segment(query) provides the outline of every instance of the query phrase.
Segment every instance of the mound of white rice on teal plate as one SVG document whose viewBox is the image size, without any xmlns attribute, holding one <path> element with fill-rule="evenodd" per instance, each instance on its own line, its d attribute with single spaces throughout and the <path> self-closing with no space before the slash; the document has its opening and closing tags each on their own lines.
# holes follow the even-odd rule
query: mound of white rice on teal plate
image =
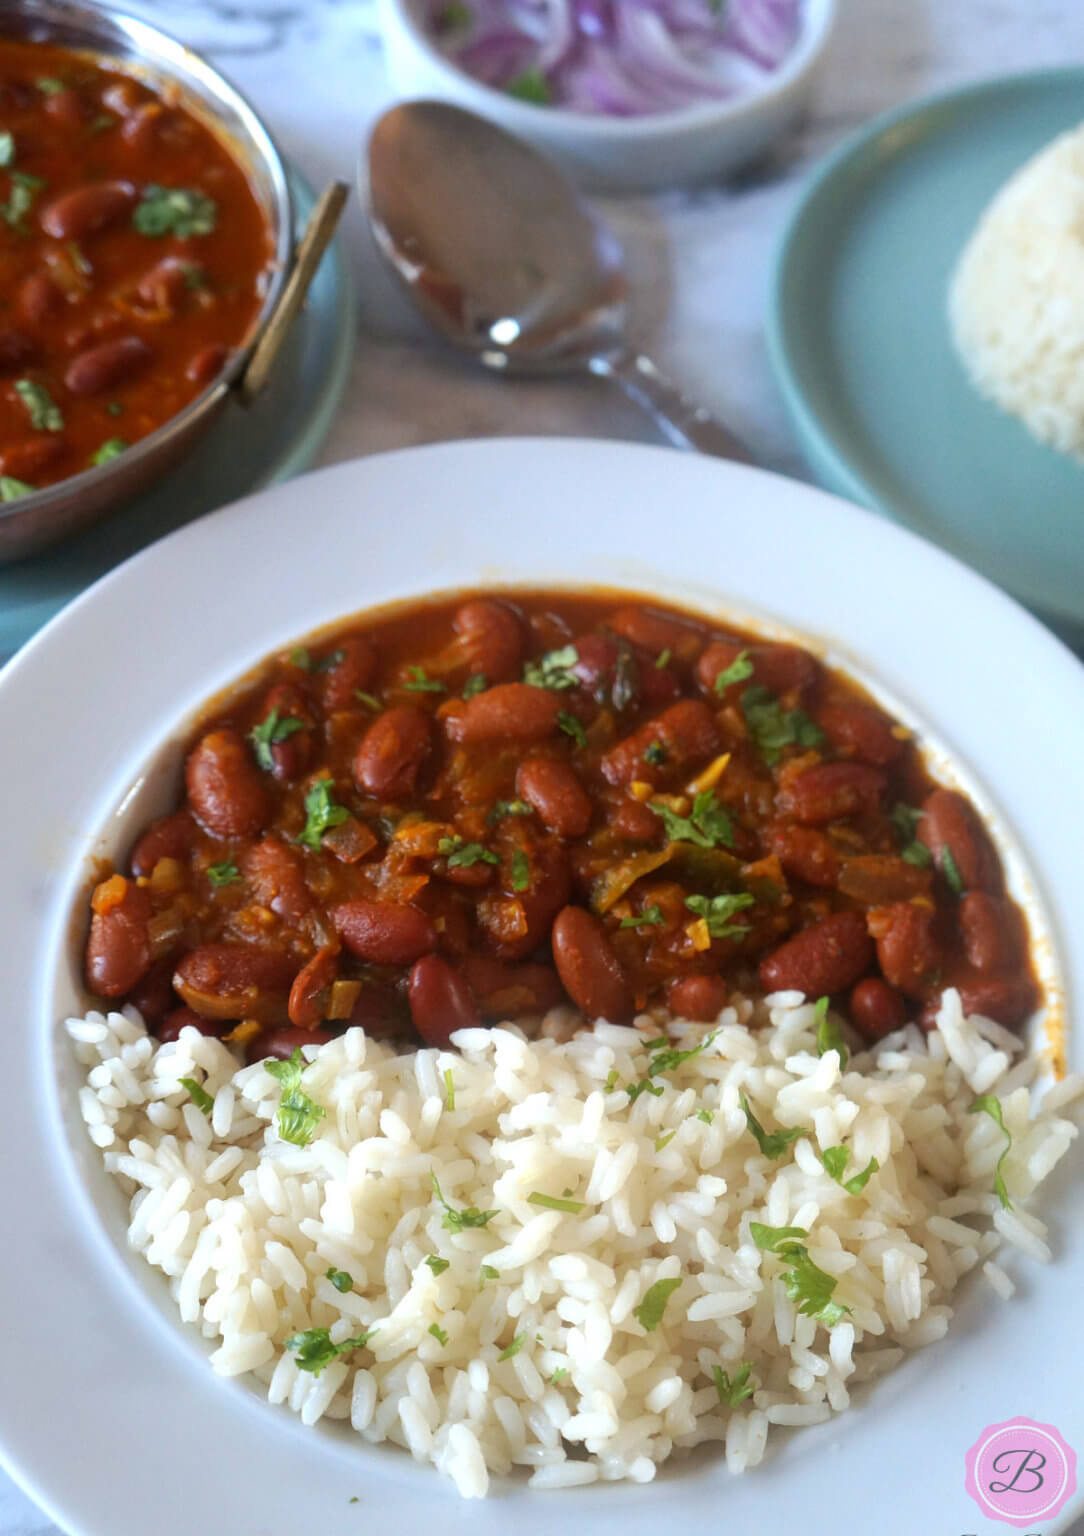
<svg viewBox="0 0 1084 1536">
<path fill-rule="evenodd" d="M 1084 458 L 1084 125 L 1058 137 L 1012 176 L 986 209 L 959 262 L 950 290 L 950 319 L 955 342 L 975 386 L 982 394 L 1021 419 L 1036 438 L 1064 452 Z"/>
<path fill-rule="evenodd" d="M 177 1042 L 158 1045 L 131 1011 L 67 1021 L 88 1078 L 80 1099 L 90 1135 L 131 1198 L 128 1241 L 166 1276 L 182 1320 L 218 1343 L 210 1361 L 226 1377 L 251 1373 L 309 1426 L 326 1417 L 351 1425 L 365 1443 L 392 1442 L 449 1476 L 463 1496 L 484 1496 L 491 1477 L 527 1468 L 533 1487 L 555 1489 L 608 1480 L 650 1481 L 668 1457 L 716 1441 L 733 1473 L 758 1464 L 773 1426 L 816 1425 L 848 1407 L 854 1388 L 946 1332 L 959 1279 L 979 1267 L 1005 1298 L 1014 1282 L 994 1256 L 1005 1243 L 1040 1261 L 1050 1259 L 1045 1230 L 1026 1203 L 1078 1133 L 1062 1112 L 1084 1089 L 1077 1077 L 1038 1093 L 1036 1061 L 999 1025 L 964 1016 L 951 990 L 930 1036 L 910 1026 L 849 1061 L 833 1018 L 793 993 L 727 1007 L 716 1026 L 619 1027 L 603 1023 L 569 1038 L 560 1016 L 532 1042 L 514 1027 L 459 1032 L 455 1050 L 396 1054 L 356 1029 L 319 1049 L 310 1063 L 239 1066 L 225 1045 L 185 1028 Z"/>
</svg>

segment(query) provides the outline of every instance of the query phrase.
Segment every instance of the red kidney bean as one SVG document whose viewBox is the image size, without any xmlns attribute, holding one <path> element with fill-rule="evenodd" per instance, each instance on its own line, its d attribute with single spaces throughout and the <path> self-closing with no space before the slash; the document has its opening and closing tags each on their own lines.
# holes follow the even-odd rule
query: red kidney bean
<svg viewBox="0 0 1084 1536">
<path fill-rule="evenodd" d="M 877 770 L 862 763 L 836 762 L 817 765 L 788 780 L 778 796 L 778 804 L 781 811 L 806 825 L 817 825 L 857 815 L 877 808 L 886 787 L 886 778 Z"/>
<path fill-rule="evenodd" d="M 34 272 L 20 284 L 16 300 L 17 313 L 22 322 L 35 329 L 60 312 L 66 301 L 58 288 L 44 272 Z M 26 345 L 32 349 L 29 341 Z"/>
<path fill-rule="evenodd" d="M 346 946 L 355 956 L 371 964 L 398 966 L 408 965 L 437 947 L 438 936 L 435 926 L 426 913 L 412 905 L 359 899 L 334 906 L 330 914 L 333 923 Z"/>
<path fill-rule="evenodd" d="M 127 1001 L 138 1010 L 150 1029 L 177 1005 L 171 982 L 174 962 L 168 957 L 154 962 L 140 981 L 128 994 Z"/>
<path fill-rule="evenodd" d="M 305 880 L 302 855 L 275 836 L 269 834 L 243 854 L 242 871 L 256 902 L 291 923 L 299 923 L 313 907 L 312 899 Z"/>
<path fill-rule="evenodd" d="M 357 635 L 343 638 L 332 651 L 316 661 L 316 665 L 323 668 L 315 674 L 319 680 L 321 704 L 327 714 L 359 708 L 357 692 L 367 690 L 376 672 L 378 659 L 374 644 L 365 636 Z"/>
<path fill-rule="evenodd" d="M 152 101 L 141 105 L 126 115 L 121 125 L 120 134 L 124 142 L 137 152 L 144 153 L 152 151 L 161 129 L 169 120 L 171 116 L 160 103 Z"/>
<path fill-rule="evenodd" d="M 451 1035 L 460 1029 L 477 1026 L 481 1020 L 467 983 L 461 974 L 440 956 L 430 955 L 417 960 L 411 970 L 408 982 L 408 997 L 411 1014 L 416 1030 L 426 1044 L 446 1049 L 451 1043 Z"/>
<path fill-rule="evenodd" d="M 465 603 L 457 610 L 453 620 L 453 627 L 458 637 L 460 648 L 468 661 L 471 673 L 484 675 L 490 685 L 509 682 L 518 677 L 524 653 L 524 632 L 518 616 L 504 603 L 489 599 L 474 599 Z"/>
<path fill-rule="evenodd" d="M 902 1026 L 906 1022 L 907 1010 L 903 996 L 880 977 L 866 977 L 855 985 L 849 996 L 849 1014 L 852 1022 L 867 1043 L 875 1043 Z"/>
<path fill-rule="evenodd" d="M 698 679 L 704 688 L 715 694 L 716 679 L 744 652 L 753 669 L 750 677 L 730 686 L 735 690 L 733 697 L 740 697 L 741 691 L 752 683 L 759 684 L 778 694 L 794 689 L 803 690 L 812 686 L 818 678 L 820 666 L 812 655 L 799 647 L 787 644 L 748 644 L 736 639 L 713 641 L 701 656 L 696 669 Z"/>
<path fill-rule="evenodd" d="M 1039 999 L 1035 985 L 1029 975 L 1010 974 L 968 978 L 954 978 L 951 985 L 957 989 L 965 1016 L 978 1015 L 991 1019 L 1007 1028 L 1017 1028 L 1027 1020 L 1038 1005 Z M 918 1021 L 923 1029 L 929 1031 L 935 1028 L 943 997 L 942 988 L 927 1000 Z"/>
<path fill-rule="evenodd" d="M 187 1006 L 180 1006 L 172 1009 L 162 1020 L 154 1032 L 159 1043 L 169 1043 L 177 1040 L 182 1029 L 186 1027 L 195 1028 L 201 1035 L 209 1037 L 220 1037 L 223 1032 L 223 1021 L 205 1018 Z"/>
<path fill-rule="evenodd" d="M 258 834 L 271 814 L 266 785 L 240 734 L 232 728 L 221 728 L 203 737 L 188 755 L 185 772 L 188 800 L 197 819 L 208 832 L 219 838 L 253 837 Z"/>
<path fill-rule="evenodd" d="M 255 1019 L 265 1024 L 283 1022 L 287 1016 L 287 998 L 298 965 L 285 954 L 240 943 L 203 943 L 187 953 L 179 960 L 173 976 L 173 987 L 190 1008 L 205 1017 L 220 1020 Z"/>
<path fill-rule="evenodd" d="M 131 182 L 116 180 L 88 184 L 65 193 L 49 202 L 41 211 L 40 222 L 45 233 L 58 240 L 82 240 L 118 222 L 128 214 L 137 200 L 137 190 Z"/>
<path fill-rule="evenodd" d="M 149 309 L 173 313 L 183 300 L 189 287 L 192 264 L 176 256 L 167 256 L 158 262 L 145 273 L 136 286 L 136 296 L 140 304 Z"/>
<path fill-rule="evenodd" d="M 659 668 L 654 659 L 641 652 L 636 657 L 638 672 L 638 707 L 662 711 L 681 696 L 681 684 L 669 666 Z"/>
<path fill-rule="evenodd" d="M 410 1037 L 410 1024 L 407 1001 L 393 986 L 370 980 L 365 983 L 346 1023 L 348 1027 L 362 1027 L 370 1038 L 382 1040 Z"/>
<path fill-rule="evenodd" d="M 577 637 L 572 643 L 577 655 L 577 660 L 569 670 L 580 680 L 581 685 L 597 699 L 608 698 L 611 693 L 616 663 L 621 650 L 615 640 L 601 634 L 592 632 Z"/>
<path fill-rule="evenodd" d="M 45 97 L 43 109 L 47 114 L 70 129 L 77 129 L 83 127 L 88 115 L 87 104 L 77 92 L 71 88 L 53 92 Z"/>
<path fill-rule="evenodd" d="M 726 981 L 720 975 L 693 975 L 672 980 L 667 984 L 666 993 L 668 1006 L 675 1017 L 706 1023 L 714 1022 L 726 1003 L 728 993 Z"/>
<path fill-rule="evenodd" d="M 859 913 L 844 911 L 823 918 L 793 936 L 761 961 L 759 971 L 761 984 L 767 992 L 797 990 L 812 998 L 843 991 L 853 985 L 872 966 L 874 951 L 864 920 Z"/>
<path fill-rule="evenodd" d="M 692 621 L 686 622 L 645 607 L 629 606 L 618 610 L 606 619 L 607 627 L 644 650 L 653 661 L 664 651 L 670 651 L 675 659 L 686 664 L 691 663 L 701 651 L 705 641 L 704 630 Z"/>
<path fill-rule="evenodd" d="M 898 901 L 910 901 L 916 897 L 929 896 L 933 883 L 932 871 L 928 868 L 920 868 L 894 855 L 868 854 L 847 859 L 837 882 L 840 891 L 865 907 L 886 906 Z"/>
<path fill-rule="evenodd" d="M 444 724 L 451 740 L 464 745 L 507 742 L 539 742 L 550 736 L 557 727 L 557 718 L 563 707 L 561 695 L 553 690 L 515 682 L 499 685 L 472 697 L 458 714 L 446 716 Z"/>
<path fill-rule="evenodd" d="M 67 450 L 66 440 L 59 434 L 49 433 L 26 438 L 7 445 L 0 454 L 0 473 L 26 481 L 32 481 L 38 474 L 54 465 Z"/>
<path fill-rule="evenodd" d="M 567 854 L 556 840 L 535 834 L 521 823 L 517 825 L 507 822 L 499 828 L 497 835 L 501 856 L 500 874 L 501 892 L 483 895 L 478 904 L 476 915 L 479 928 L 503 959 L 522 959 L 545 943 L 554 917 L 569 899 L 571 878 Z M 527 887 L 522 890 L 515 890 L 518 852 L 527 860 Z"/>
<path fill-rule="evenodd" d="M 958 914 L 967 959 L 975 970 L 984 973 L 1006 969 L 1015 963 L 1018 957 L 1018 948 L 1003 904 L 982 890 L 971 890 L 959 901 Z"/>
<path fill-rule="evenodd" d="M 138 877 L 150 877 L 157 862 L 163 857 L 182 861 L 190 854 L 195 834 L 195 827 L 190 813 L 183 809 L 153 821 L 134 846 L 130 858 L 131 872 Z"/>
<path fill-rule="evenodd" d="M 944 869 L 944 850 L 949 850 L 966 890 L 984 890 L 996 893 L 1000 888 L 1000 866 L 993 844 L 970 803 L 960 793 L 941 788 L 932 792 L 922 804 L 922 816 L 916 827 L 916 835 L 930 850 L 939 868 Z"/>
<path fill-rule="evenodd" d="M 553 955 L 559 976 L 570 998 L 588 1019 L 604 1018 L 613 1023 L 627 1022 L 634 1010 L 634 997 L 624 971 L 601 922 L 583 908 L 567 905 L 557 917 L 552 930 Z"/>
<path fill-rule="evenodd" d="M 461 970 L 482 1014 L 498 1020 L 543 1013 L 564 1000 L 565 993 L 556 971 L 548 965 L 537 963 L 510 964 L 477 953 L 465 955 L 461 963 Z"/>
<path fill-rule="evenodd" d="M 204 388 L 218 377 L 224 368 L 231 354 L 229 348 L 221 344 L 209 344 L 193 354 L 185 368 L 185 376 L 187 380 Z"/>
<path fill-rule="evenodd" d="M 684 700 L 675 704 L 619 742 L 602 756 L 600 765 L 604 777 L 613 785 L 624 785 L 636 780 L 656 782 L 659 776 L 680 773 L 716 755 L 720 749 L 720 739 L 714 715 L 707 705 L 698 700 Z M 656 742 L 663 748 L 664 760 L 659 766 L 646 761 L 644 755 Z"/>
<path fill-rule="evenodd" d="M 536 810 L 543 823 L 550 831 L 567 838 L 581 837 L 586 833 L 592 817 L 591 801 L 573 768 L 562 760 L 532 757 L 520 765 L 516 777 L 516 794 Z"/>
<path fill-rule="evenodd" d="M 85 957 L 86 982 L 92 992 L 101 997 L 121 997 L 131 991 L 144 977 L 150 966 L 153 954 L 149 929 L 152 907 L 148 891 L 131 881 L 114 876 L 96 891 L 93 901 L 101 903 L 102 910 L 93 909 Z M 118 880 L 121 884 L 114 887 L 112 882 Z M 116 890 L 117 900 L 111 895 Z"/>
<path fill-rule="evenodd" d="M 245 1048 L 246 1062 L 250 1063 L 271 1058 L 286 1060 L 292 1056 L 295 1049 L 302 1049 L 308 1046 L 319 1047 L 330 1042 L 335 1036 L 330 1030 L 321 1028 L 309 1029 L 282 1026 L 263 1030 L 249 1041 Z"/>
<path fill-rule="evenodd" d="M 34 358 L 37 349 L 32 341 L 20 332 L 12 329 L 0 330 L 0 373 L 10 374 L 19 370 Z"/>
<path fill-rule="evenodd" d="M 325 1018 L 331 985 L 337 979 L 339 947 L 325 946 L 318 950 L 294 978 L 288 1000 L 289 1021 L 297 1028 L 311 1030 L 319 1028 Z"/>
<path fill-rule="evenodd" d="M 796 878 L 814 886 L 828 888 L 834 887 L 840 871 L 840 860 L 834 845 L 824 833 L 814 828 L 788 823 L 773 825 L 767 832 L 767 845 L 769 850 L 777 856 L 784 871 L 789 877 Z"/>
<path fill-rule="evenodd" d="M 878 961 L 885 980 L 908 996 L 921 999 L 928 995 L 931 983 L 943 959 L 942 948 L 936 933 L 936 915 L 933 906 L 906 901 L 870 911 L 868 915 L 868 929 L 876 940 Z"/>
<path fill-rule="evenodd" d="M 354 764 L 354 776 L 359 788 L 370 794 L 391 799 L 406 797 L 413 793 L 417 779 L 431 751 L 432 729 L 429 717 L 416 707 L 407 705 L 387 710 L 370 725 L 358 748 Z"/>
<path fill-rule="evenodd" d="M 837 751 L 848 754 L 854 759 L 876 767 L 886 767 L 898 760 L 905 748 L 905 740 L 893 734 L 893 722 L 877 709 L 857 704 L 831 704 L 823 706 L 817 715 L 817 722 Z"/>
<path fill-rule="evenodd" d="M 636 842 L 653 842 L 659 839 L 664 829 L 661 818 L 645 804 L 631 799 L 617 803 L 608 813 L 606 824 L 620 836 Z"/>
<path fill-rule="evenodd" d="M 304 695 L 300 689 L 289 683 L 278 683 L 272 687 L 264 698 L 260 713 L 260 722 L 266 722 L 273 713 L 277 713 L 279 723 L 288 720 L 300 720 L 305 729 L 297 730 L 280 741 L 269 743 L 272 776 L 278 783 L 292 783 L 301 778 L 310 766 L 316 744 L 312 730 L 313 718 Z"/>
<path fill-rule="evenodd" d="M 111 390 L 129 382 L 149 365 L 153 355 L 147 343 L 137 336 L 124 336 L 92 347 L 79 353 L 68 366 L 64 380 L 67 389 L 75 395 L 92 395 Z"/>
</svg>

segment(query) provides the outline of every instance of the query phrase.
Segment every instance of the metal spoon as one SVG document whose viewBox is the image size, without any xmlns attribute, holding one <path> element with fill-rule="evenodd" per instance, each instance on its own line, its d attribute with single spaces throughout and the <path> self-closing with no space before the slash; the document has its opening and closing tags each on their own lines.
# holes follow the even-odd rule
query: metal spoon
<svg viewBox="0 0 1084 1536">
<path fill-rule="evenodd" d="M 526 372 L 584 371 L 615 381 L 675 445 L 746 463 L 753 461 L 746 447 L 705 409 L 693 403 L 625 338 L 626 290 L 622 249 L 610 231 L 594 217 L 561 172 L 536 151 L 482 118 L 445 103 L 423 100 L 394 107 L 377 121 L 368 148 L 370 221 L 379 247 L 424 315 L 449 340 L 495 370 Z"/>
</svg>

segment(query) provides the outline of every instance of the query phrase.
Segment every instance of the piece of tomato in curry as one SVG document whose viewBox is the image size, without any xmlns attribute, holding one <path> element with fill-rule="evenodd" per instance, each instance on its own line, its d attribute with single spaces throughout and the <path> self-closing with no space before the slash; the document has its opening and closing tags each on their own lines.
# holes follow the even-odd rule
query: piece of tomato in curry
<svg viewBox="0 0 1084 1536">
<path fill-rule="evenodd" d="M 268 221 L 239 161 L 181 99 L 83 54 L 45 44 L 0 38 L 0 498 L 10 501 L 112 459 L 168 421 L 209 385 L 251 333 L 262 303 L 274 256 Z"/>
<path fill-rule="evenodd" d="M 945 986 L 959 987 L 965 1007 L 1017 1027 L 1038 1004 L 1023 916 L 1007 892 L 995 846 L 967 798 L 931 779 L 910 736 L 855 685 L 797 645 L 779 644 L 624 593 L 523 592 L 460 594 L 360 616 L 313 642 L 274 657 L 199 722 L 186 747 L 183 796 L 137 839 L 123 868 L 95 888 L 86 957 L 86 983 L 97 996 L 135 1003 L 161 1040 L 188 1024 L 243 1045 L 251 1060 L 326 1040 L 352 1024 L 403 1043 L 443 1044 L 461 1026 L 517 1018 L 531 1030 L 569 1028 L 568 1002 L 586 1016 L 625 1022 L 644 1009 L 710 1022 L 732 994 L 792 989 L 834 999 L 868 1041 L 913 1018 L 929 1026 Z"/>
</svg>

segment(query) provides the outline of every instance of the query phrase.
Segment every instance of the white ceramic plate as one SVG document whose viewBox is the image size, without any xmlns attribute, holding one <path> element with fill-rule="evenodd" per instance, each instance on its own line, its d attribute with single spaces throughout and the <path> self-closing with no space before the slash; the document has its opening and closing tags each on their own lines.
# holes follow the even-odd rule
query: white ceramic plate
<svg viewBox="0 0 1084 1536">
<path fill-rule="evenodd" d="M 979 1284 L 966 1288 L 950 1338 L 914 1357 L 838 1420 L 779 1440 L 762 1468 L 734 1481 L 716 1457 L 671 1466 L 654 1484 L 532 1494 L 516 1482 L 468 1505 L 432 1470 L 334 1429 L 307 1430 L 240 1383 L 215 1379 L 200 1341 L 176 1324 L 162 1278 L 125 1252 L 123 1198 L 107 1181 L 74 1108 L 77 1075 L 57 1019 L 77 1006 L 70 914 L 89 853 L 122 843 L 125 824 L 164 792 L 155 777 L 124 804 L 147 762 L 192 709 L 272 649 L 343 614 L 396 597 L 487 582 L 619 585 L 796 627 L 875 680 L 895 707 L 949 751 L 1012 847 L 1011 875 L 1044 929 L 1044 964 L 1057 966 L 1070 1001 L 1084 981 L 1084 851 L 1078 789 L 1084 750 L 1084 669 L 1034 621 L 994 588 L 908 533 L 809 488 L 750 470 L 652 448 L 577 442 L 504 441 L 434 447 L 347 464 L 278 487 L 186 528 L 127 563 L 64 611 L 0 675 L 5 821 L 0 869 L 0 988 L 8 1001 L 0 1123 L 4 1232 L 0 1311 L 5 1323 L 0 1438 L 9 1468 L 64 1527 L 83 1536 L 281 1536 L 302 1531 L 490 1536 L 544 1536 L 559 1519 L 579 1536 L 656 1536 L 679 1516 L 683 1530 L 800 1531 L 803 1536 L 944 1536 L 994 1531 L 964 1493 L 965 1454 L 986 1425 L 1022 1414 L 1055 1426 L 1084 1453 L 1084 1420 L 1074 1339 L 1084 1276 L 1084 1192 L 1071 1156 L 1046 1190 L 1057 1262 L 1048 1269 L 1010 1262 L 1022 1289 L 1010 1305 Z M 1080 1495 L 1043 1534 L 1063 1530 L 1084 1505 Z"/>
</svg>

